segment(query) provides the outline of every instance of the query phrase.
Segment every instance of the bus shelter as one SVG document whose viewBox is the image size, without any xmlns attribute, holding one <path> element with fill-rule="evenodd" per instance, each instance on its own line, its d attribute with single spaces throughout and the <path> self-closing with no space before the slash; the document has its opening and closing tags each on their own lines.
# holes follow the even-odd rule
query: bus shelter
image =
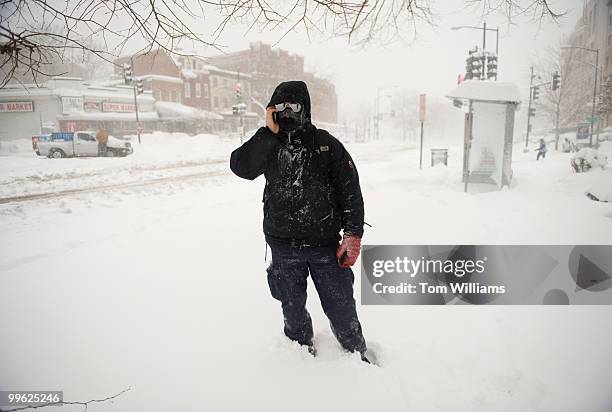
<svg viewBox="0 0 612 412">
<path fill-rule="evenodd" d="M 492 81 L 467 80 L 450 92 L 447 97 L 451 99 L 456 107 L 462 108 L 465 112 L 463 174 L 463 180 L 466 192 L 468 182 L 491 184 L 501 188 L 505 185 L 510 185 L 512 177 L 512 169 L 511 164 L 515 113 L 519 108 L 521 100 L 519 89 L 514 83 L 507 83 Z"/>
</svg>

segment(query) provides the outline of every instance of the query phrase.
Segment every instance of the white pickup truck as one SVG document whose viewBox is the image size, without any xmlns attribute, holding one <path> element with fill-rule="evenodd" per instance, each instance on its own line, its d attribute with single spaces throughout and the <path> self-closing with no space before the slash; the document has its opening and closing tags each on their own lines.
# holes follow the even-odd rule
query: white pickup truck
<svg viewBox="0 0 612 412">
<path fill-rule="evenodd" d="M 91 131 L 77 131 L 75 132 L 54 132 L 48 135 L 37 136 L 37 140 L 33 138 L 33 146 L 37 155 L 53 158 L 75 157 L 98 156 L 98 143 L 96 139 L 96 133 Z M 107 145 L 106 157 L 123 156 L 134 153 L 130 142 L 126 142 L 109 135 Z"/>
</svg>

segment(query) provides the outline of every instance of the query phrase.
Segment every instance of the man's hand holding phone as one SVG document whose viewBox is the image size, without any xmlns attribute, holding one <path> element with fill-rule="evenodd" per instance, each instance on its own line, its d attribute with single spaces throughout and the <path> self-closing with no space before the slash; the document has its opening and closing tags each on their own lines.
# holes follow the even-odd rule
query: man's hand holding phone
<svg viewBox="0 0 612 412">
<path fill-rule="evenodd" d="M 266 110 L 266 125 L 269 130 L 273 133 L 276 134 L 278 133 L 280 129 L 279 124 L 274 121 L 274 117 L 273 115 L 276 111 L 275 107 L 268 107 Z"/>
</svg>

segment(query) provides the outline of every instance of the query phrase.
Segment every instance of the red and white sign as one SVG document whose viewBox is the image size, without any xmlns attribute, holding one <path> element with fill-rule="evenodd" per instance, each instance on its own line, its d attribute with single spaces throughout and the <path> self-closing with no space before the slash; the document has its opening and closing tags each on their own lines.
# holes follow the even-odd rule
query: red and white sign
<svg viewBox="0 0 612 412">
<path fill-rule="evenodd" d="M 85 101 L 84 104 L 84 110 L 87 112 L 100 112 L 101 110 L 101 102 L 97 101 Z"/>
<path fill-rule="evenodd" d="M 426 94 L 420 94 L 419 97 L 419 121 L 423 122 L 425 121 L 426 113 Z"/>
<path fill-rule="evenodd" d="M 20 102 L 0 102 L 0 112 L 5 112 L 3 113 L 10 112 L 10 113 L 17 112 L 33 112 L 33 101 L 22 101 Z"/>
<path fill-rule="evenodd" d="M 105 112 L 114 112 L 131 113 L 135 112 L 135 108 L 134 104 L 130 103 L 119 103 L 107 102 L 103 102 L 102 105 L 102 110 Z"/>
</svg>

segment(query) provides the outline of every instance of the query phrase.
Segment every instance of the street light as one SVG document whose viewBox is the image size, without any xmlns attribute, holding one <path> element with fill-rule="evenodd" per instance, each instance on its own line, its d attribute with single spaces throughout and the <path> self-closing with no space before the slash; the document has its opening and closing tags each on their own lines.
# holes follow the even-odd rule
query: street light
<svg viewBox="0 0 612 412">
<path fill-rule="evenodd" d="M 499 53 L 499 27 L 495 28 L 496 29 L 489 28 L 488 29 L 485 21 L 482 26 L 484 27 L 470 26 L 457 26 L 451 27 L 451 30 L 470 29 L 482 30 L 483 32 L 483 51 L 485 51 L 486 47 L 486 31 L 495 31 L 496 33 L 496 54 L 498 57 Z"/>
<path fill-rule="evenodd" d="M 375 108 L 375 140 L 379 140 L 380 116 L 380 97 L 381 97 L 380 93 L 382 90 L 394 88 L 398 88 L 400 86 L 396 85 L 392 85 L 388 86 L 382 86 L 377 88 L 377 92 Z"/>
<path fill-rule="evenodd" d="M 595 68 L 594 85 L 592 107 L 592 112 L 590 121 L 591 125 L 591 130 L 589 140 L 589 145 L 592 146 L 594 129 L 595 111 L 596 100 L 597 88 L 598 66 L 599 53 L 599 49 L 592 49 L 584 47 L 578 46 L 566 45 L 562 45 L 560 49 L 579 49 L 595 53 L 596 58 L 595 63 Z"/>
</svg>

